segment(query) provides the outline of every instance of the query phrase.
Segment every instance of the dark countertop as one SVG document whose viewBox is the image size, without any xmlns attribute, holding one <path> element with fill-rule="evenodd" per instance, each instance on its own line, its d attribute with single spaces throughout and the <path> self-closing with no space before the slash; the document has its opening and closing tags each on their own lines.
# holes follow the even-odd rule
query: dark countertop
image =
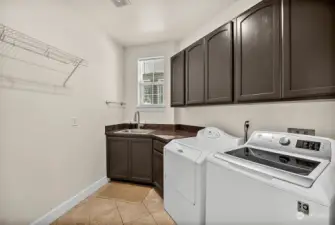
<svg viewBox="0 0 335 225">
<path fill-rule="evenodd" d="M 152 138 L 165 142 L 169 142 L 170 140 L 183 138 L 192 137 L 196 136 L 198 130 L 202 129 L 204 127 L 198 127 L 178 124 L 178 125 L 151 124 L 146 124 L 141 128 L 143 129 L 147 129 L 154 130 L 153 132 L 146 134 L 136 134 L 118 133 L 116 132 L 126 129 L 133 129 L 135 125 L 131 124 L 118 124 L 116 125 L 106 126 L 105 131 L 105 135 L 109 136 L 120 137 L 133 137 Z"/>
</svg>

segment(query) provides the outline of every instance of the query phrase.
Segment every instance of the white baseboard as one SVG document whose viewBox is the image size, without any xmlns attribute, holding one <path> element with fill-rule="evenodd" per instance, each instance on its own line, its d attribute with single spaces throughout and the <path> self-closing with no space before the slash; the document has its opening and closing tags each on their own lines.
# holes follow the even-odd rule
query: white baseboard
<svg viewBox="0 0 335 225">
<path fill-rule="evenodd" d="M 99 180 L 95 182 L 74 196 L 67 200 L 62 203 L 47 213 L 30 224 L 31 225 L 48 225 L 55 221 L 58 218 L 63 215 L 76 205 L 86 198 L 88 197 L 98 190 L 99 188 L 108 183 L 108 177 L 104 177 Z"/>
</svg>

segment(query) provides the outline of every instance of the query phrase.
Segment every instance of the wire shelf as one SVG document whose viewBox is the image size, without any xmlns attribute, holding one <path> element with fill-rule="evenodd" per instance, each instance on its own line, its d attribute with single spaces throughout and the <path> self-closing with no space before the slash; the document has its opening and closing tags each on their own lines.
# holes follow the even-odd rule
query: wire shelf
<svg viewBox="0 0 335 225">
<path fill-rule="evenodd" d="M 4 68 L 10 71 L 10 73 L 16 73 L 19 71 L 14 67 L 19 67 L 13 61 L 20 64 L 21 72 L 28 73 L 27 67 L 34 70 L 29 73 L 33 74 L 37 74 L 36 68 L 42 69 L 49 72 L 62 74 L 64 76 L 61 81 L 64 88 L 69 80 L 80 66 L 88 66 L 88 62 L 81 58 L 66 52 L 15 30 L 0 23 L 0 69 L 4 70 Z"/>
</svg>

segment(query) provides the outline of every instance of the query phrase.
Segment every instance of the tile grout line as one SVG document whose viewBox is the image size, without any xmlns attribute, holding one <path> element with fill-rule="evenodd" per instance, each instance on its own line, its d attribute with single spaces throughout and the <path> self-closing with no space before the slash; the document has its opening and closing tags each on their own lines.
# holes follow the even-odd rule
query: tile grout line
<svg viewBox="0 0 335 225">
<path fill-rule="evenodd" d="M 155 220 L 154 216 L 152 214 L 144 203 L 144 202 L 143 202 L 144 200 L 142 201 L 142 203 L 149 213 L 149 214 L 152 218 L 153 219 L 156 225 L 158 225 L 157 221 Z M 148 194 L 146 197 L 149 195 L 149 193 Z M 149 191 L 150 192 L 151 190 Z M 153 190 L 153 189 L 152 189 Z M 145 198 L 146 199 L 146 198 Z"/>
<path fill-rule="evenodd" d="M 149 214 L 149 216 L 151 216 L 154 221 L 156 225 L 158 225 L 158 224 L 154 217 L 147 207 L 146 206 L 144 203 L 145 208 L 148 210 Z"/>
<path fill-rule="evenodd" d="M 103 198 L 98 195 L 96 196 L 94 196 L 94 198 L 101 199 L 113 200 L 115 203 L 116 209 L 118 213 L 120 218 L 121 218 L 121 222 L 123 225 L 126 224 L 122 217 L 120 212 L 120 208 L 118 204 L 116 203 L 118 202 L 133 203 L 137 203 L 135 202 L 129 202 L 123 199 L 118 199 L 112 198 L 114 199 L 107 198 Z M 150 211 L 149 209 L 144 202 L 148 197 L 152 191 L 155 191 L 154 188 L 150 188 L 150 189 L 146 195 L 139 203 L 143 205 L 147 212 L 148 213 L 147 216 L 149 216 L 153 219 L 154 223 L 154 224 L 158 225 L 158 224 L 154 217 Z M 138 219 L 131 221 L 130 221 L 126 223 L 131 223 L 136 221 L 137 220 L 142 218 L 138 218 Z M 89 224 L 91 224 L 91 217 L 89 214 Z M 98 190 L 97 192 L 99 192 Z"/>
<path fill-rule="evenodd" d="M 117 211 L 119 216 L 121 220 L 122 225 L 124 224 L 123 220 L 121 216 L 121 214 L 118 208 L 118 206 L 116 202 L 117 202 L 117 200 L 113 198 L 105 198 L 97 196 L 91 195 L 90 198 L 91 196 L 96 199 L 100 199 L 110 201 L 114 201 L 115 205 L 115 209 L 111 210 L 113 211 L 115 210 Z M 91 215 L 89 215 L 89 225 L 91 225 Z M 90 201 L 89 199 L 88 201 Z"/>
<path fill-rule="evenodd" d="M 123 220 L 120 212 L 117 206 L 116 209 L 117 210 L 119 215 L 121 219 L 122 224 L 125 224 Z"/>
<path fill-rule="evenodd" d="M 147 195 L 145 197 L 141 202 L 144 206 L 149 214 L 150 217 L 151 215 L 151 217 L 155 223 L 157 225 L 158 225 L 152 214 L 144 202 L 147 198 L 152 190 L 153 190 L 155 189 L 151 188 Z"/>
<path fill-rule="evenodd" d="M 153 215 L 150 213 L 150 215 L 152 218 L 156 225 L 158 225 L 158 224 Z"/>
<path fill-rule="evenodd" d="M 143 201 L 142 199 L 142 202 L 146 199 L 152 190 L 154 190 L 152 187 L 145 197 Z"/>
<path fill-rule="evenodd" d="M 125 224 L 123 221 L 119 208 L 116 200 L 115 199 L 116 210 L 117 210 L 119 215 L 121 219 L 122 224 Z"/>
</svg>

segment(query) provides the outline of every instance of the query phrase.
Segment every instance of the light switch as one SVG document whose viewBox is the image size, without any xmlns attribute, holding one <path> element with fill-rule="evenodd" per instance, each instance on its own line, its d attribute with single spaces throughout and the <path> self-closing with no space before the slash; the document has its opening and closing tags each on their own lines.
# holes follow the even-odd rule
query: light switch
<svg viewBox="0 0 335 225">
<path fill-rule="evenodd" d="M 74 127 L 78 127 L 77 118 L 78 117 L 72 117 L 72 126 Z"/>
</svg>

